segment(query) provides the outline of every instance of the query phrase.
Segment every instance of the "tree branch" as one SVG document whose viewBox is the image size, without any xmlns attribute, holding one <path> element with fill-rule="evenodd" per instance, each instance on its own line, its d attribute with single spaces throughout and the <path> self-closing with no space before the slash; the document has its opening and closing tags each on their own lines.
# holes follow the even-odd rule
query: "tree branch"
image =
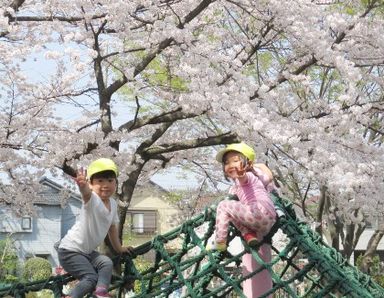
<svg viewBox="0 0 384 298">
<path fill-rule="evenodd" d="M 238 137 L 235 133 L 231 132 L 226 133 L 214 136 L 209 136 L 205 138 L 198 138 L 194 140 L 190 140 L 171 143 L 164 143 L 160 145 L 155 147 L 151 147 L 144 150 L 144 154 L 149 158 L 154 155 L 162 154 L 190 149 L 217 145 L 234 143 L 239 141 Z"/>
<path fill-rule="evenodd" d="M 152 116 L 148 116 L 138 119 L 136 117 L 132 120 L 120 126 L 118 130 L 119 131 L 127 130 L 128 132 L 139 128 L 149 124 L 157 124 L 169 122 L 174 122 L 178 120 L 187 119 L 197 117 L 202 115 L 207 112 L 205 111 L 198 113 L 184 113 L 181 107 L 174 110 L 165 112 L 159 115 Z"/>
</svg>

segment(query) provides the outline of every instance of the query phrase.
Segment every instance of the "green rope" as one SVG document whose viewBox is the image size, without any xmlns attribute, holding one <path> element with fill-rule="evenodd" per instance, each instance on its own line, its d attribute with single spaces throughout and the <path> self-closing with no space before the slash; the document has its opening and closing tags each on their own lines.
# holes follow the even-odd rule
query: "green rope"
<svg viewBox="0 0 384 298">
<path fill-rule="evenodd" d="M 204 212 L 191 219 L 169 232 L 155 237 L 150 241 L 135 248 L 132 256 L 123 256 L 121 259 L 124 270 L 121 276 L 113 276 L 110 291 L 117 291 L 119 297 L 121 297 L 127 285 L 135 281 L 141 284 L 140 293 L 136 293 L 134 297 L 138 298 L 151 297 L 168 297 L 173 291 L 182 290 L 182 297 L 198 298 L 203 297 L 226 297 L 233 293 L 240 297 L 246 298 L 242 292 L 242 283 L 247 279 L 255 276 L 265 269 L 269 272 L 273 281 L 273 287 L 260 297 L 266 297 L 272 293 L 276 297 L 360 297 L 373 298 L 384 297 L 384 289 L 377 284 L 367 275 L 362 273 L 348 263 L 339 252 L 325 244 L 320 236 L 314 232 L 304 223 L 297 218 L 291 203 L 275 195 L 273 197 L 276 206 L 282 215 L 269 234 L 260 245 L 267 243 L 271 244 L 273 254 L 270 262 L 265 262 L 258 253 L 258 248 L 251 248 L 243 241 L 244 250 L 236 254 L 205 250 L 208 241 L 214 232 L 216 206 L 207 207 Z M 20 283 L 0 288 L 0 296 L 23 297 L 29 292 L 35 292 L 45 289 L 51 290 L 55 298 L 61 297 L 62 287 L 74 279 L 68 275 L 51 277 L 47 280 L 25 283 Z M 151 252 L 156 257 L 153 263 L 147 270 L 139 272 L 133 263 L 133 259 Z M 241 268 L 241 258 L 248 253 L 259 263 L 260 268 L 243 276 Z M 280 248 L 274 244 L 274 236 L 279 229 L 286 237 Z M 228 237 L 229 243 L 240 234 L 232 225 Z M 166 247 L 170 243 L 177 243 L 177 249 L 174 254 L 170 254 Z"/>
</svg>

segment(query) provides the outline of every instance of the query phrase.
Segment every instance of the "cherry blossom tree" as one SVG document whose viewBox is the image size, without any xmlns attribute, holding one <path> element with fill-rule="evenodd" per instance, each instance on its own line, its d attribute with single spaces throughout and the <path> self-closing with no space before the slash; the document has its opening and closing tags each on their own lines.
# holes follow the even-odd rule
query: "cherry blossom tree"
<svg viewBox="0 0 384 298">
<path fill-rule="evenodd" d="M 146 182 L 157 170 L 182 164 L 187 165 L 215 184 L 222 177 L 220 165 L 214 163 L 214 146 L 244 140 L 257 149 L 259 162 L 266 162 L 273 171 L 284 193 L 302 208 L 308 219 L 316 222 L 318 231 L 322 233 L 322 224 L 327 224 L 332 243 L 336 247 L 341 236 L 345 254 L 350 255 L 367 223 L 382 213 L 383 157 L 383 69 L 384 51 L 383 2 L 378 0 L 324 1 L 285 0 L 259 1 L 242 0 L 128 1 L 90 0 L 46 1 L 0 0 L 0 57 L 1 114 L 0 166 L 3 174 L 2 200 L 13 205 L 15 210 L 28 212 L 39 189 L 37 181 L 47 170 L 53 175 L 73 175 L 77 167 L 86 165 L 96 157 L 109 156 L 117 162 L 121 170 L 118 195 L 122 223 L 136 184 Z M 308 208 L 307 200 L 317 198 L 315 209 Z"/>
</svg>

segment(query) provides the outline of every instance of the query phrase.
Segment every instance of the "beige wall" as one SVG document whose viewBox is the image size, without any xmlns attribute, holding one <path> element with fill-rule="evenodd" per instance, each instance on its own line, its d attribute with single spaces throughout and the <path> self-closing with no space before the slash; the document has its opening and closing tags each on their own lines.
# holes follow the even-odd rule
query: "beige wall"
<svg viewBox="0 0 384 298">
<path fill-rule="evenodd" d="M 154 196 L 135 198 L 131 203 L 129 210 L 157 210 L 158 214 L 158 220 L 157 224 L 158 228 L 158 233 L 163 234 L 173 229 L 173 226 L 168 222 L 178 216 L 178 210 L 170 204 L 158 197 Z"/>
<path fill-rule="evenodd" d="M 174 229 L 178 218 L 179 218 L 178 209 L 173 206 L 161 197 L 167 193 L 163 190 L 154 186 L 150 186 L 152 187 L 140 188 L 135 192 L 128 210 L 157 211 L 157 234 L 164 234 Z M 152 240 L 155 235 L 136 235 L 129 241 L 128 245 L 137 246 L 144 243 Z M 172 243 L 171 247 L 173 247 L 175 243 Z M 128 225 L 131 223 L 127 222 L 126 224 Z M 128 231 L 128 227 L 124 229 Z"/>
</svg>

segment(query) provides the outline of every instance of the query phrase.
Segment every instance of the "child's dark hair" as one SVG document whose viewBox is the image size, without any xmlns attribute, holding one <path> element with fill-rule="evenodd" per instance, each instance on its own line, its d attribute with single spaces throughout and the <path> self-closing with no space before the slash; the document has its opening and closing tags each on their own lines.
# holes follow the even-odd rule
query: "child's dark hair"
<svg viewBox="0 0 384 298">
<path fill-rule="evenodd" d="M 108 179 L 112 178 L 116 179 L 117 178 L 115 172 L 111 170 L 105 170 L 107 171 L 102 171 L 94 174 L 90 177 L 90 181 L 92 184 L 93 179 L 100 179 L 100 178 L 104 179 Z"/>
</svg>

